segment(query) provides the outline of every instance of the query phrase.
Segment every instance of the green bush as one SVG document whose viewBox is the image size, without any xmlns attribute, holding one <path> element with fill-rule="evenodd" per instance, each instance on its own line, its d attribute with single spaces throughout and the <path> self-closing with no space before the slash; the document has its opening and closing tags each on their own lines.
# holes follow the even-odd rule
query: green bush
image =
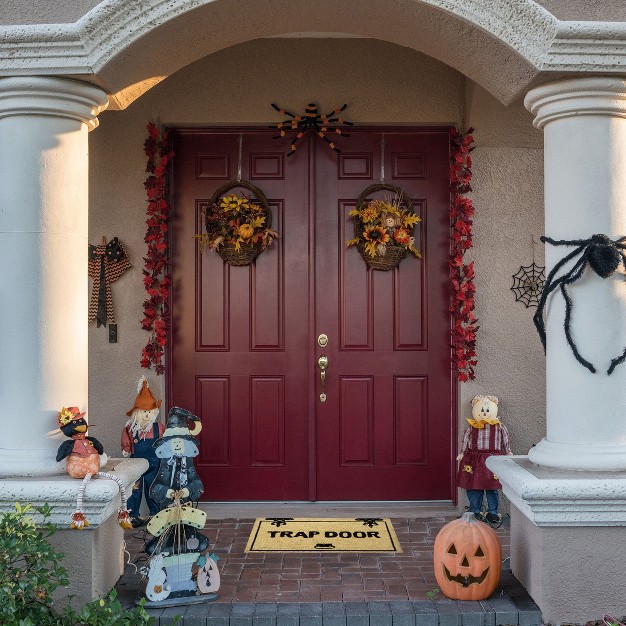
<svg viewBox="0 0 626 626">
<path fill-rule="evenodd" d="M 56 530 L 56 526 L 48 521 L 51 509 L 48 505 L 33 509 L 43 515 L 43 524 L 37 525 L 28 513 L 33 511 L 30 505 L 23 506 L 17 503 L 15 512 L 0 514 L 0 625 L 5 626 L 144 626 L 154 623 L 154 618 L 150 617 L 141 605 L 130 610 L 123 610 L 113 590 L 105 599 L 96 599 L 86 604 L 79 613 L 70 605 L 60 608 L 55 605 L 53 594 L 57 588 L 70 586 L 67 572 L 60 563 L 64 555 L 54 550 L 48 540 Z"/>
</svg>

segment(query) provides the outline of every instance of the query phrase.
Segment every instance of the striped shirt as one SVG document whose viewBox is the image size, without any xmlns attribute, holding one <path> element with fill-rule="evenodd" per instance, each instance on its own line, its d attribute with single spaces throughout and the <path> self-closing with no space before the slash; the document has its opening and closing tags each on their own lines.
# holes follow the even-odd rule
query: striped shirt
<svg viewBox="0 0 626 626">
<path fill-rule="evenodd" d="M 486 423 L 484 429 L 478 429 L 477 440 L 477 450 L 489 450 L 489 449 L 504 450 L 506 454 L 512 454 L 510 447 L 510 440 L 507 428 L 502 424 L 492 425 Z M 463 435 L 461 447 L 461 453 L 465 453 L 468 449 L 471 442 L 472 426 L 467 426 Z M 494 429 L 493 448 L 490 448 L 491 431 L 492 427 Z"/>
</svg>

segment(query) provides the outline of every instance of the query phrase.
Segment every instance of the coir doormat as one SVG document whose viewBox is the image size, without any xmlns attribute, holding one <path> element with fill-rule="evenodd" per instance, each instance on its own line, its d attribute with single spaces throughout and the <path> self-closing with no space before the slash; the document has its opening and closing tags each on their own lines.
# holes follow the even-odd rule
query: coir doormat
<svg viewBox="0 0 626 626">
<path fill-rule="evenodd" d="M 327 518 L 323 519 L 305 518 L 265 518 L 256 520 L 246 547 L 245 552 L 265 552 L 272 551 L 287 552 L 324 551 L 355 552 L 402 552 L 391 522 L 386 518 L 359 518 L 343 519 Z"/>
</svg>

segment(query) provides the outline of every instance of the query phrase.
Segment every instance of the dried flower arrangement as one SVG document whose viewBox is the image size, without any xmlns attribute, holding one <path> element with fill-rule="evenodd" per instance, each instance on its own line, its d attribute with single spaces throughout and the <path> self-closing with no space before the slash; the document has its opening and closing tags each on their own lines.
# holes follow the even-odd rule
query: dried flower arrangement
<svg viewBox="0 0 626 626">
<path fill-rule="evenodd" d="M 354 218 L 355 237 L 345 243 L 348 247 L 356 245 L 359 251 L 369 267 L 379 270 L 395 269 L 410 250 L 418 259 L 422 257 L 415 245 L 414 226 L 422 220 L 413 210 L 411 201 L 401 187 L 384 184 L 375 184 L 365 189 L 358 198 L 356 208 L 347 213 Z M 377 199 L 368 199 L 369 195 L 378 191 L 390 191 L 394 193 L 393 198 Z"/>
<path fill-rule="evenodd" d="M 207 248 L 214 250 L 230 265 L 241 266 L 249 264 L 279 236 L 277 232 L 271 229 L 272 217 L 268 202 L 262 191 L 247 181 L 231 181 L 220 187 L 214 194 L 204 210 L 206 233 L 195 235 L 202 253 Z M 254 199 L 244 194 L 226 193 L 239 187 L 247 189 L 253 193 Z"/>
</svg>

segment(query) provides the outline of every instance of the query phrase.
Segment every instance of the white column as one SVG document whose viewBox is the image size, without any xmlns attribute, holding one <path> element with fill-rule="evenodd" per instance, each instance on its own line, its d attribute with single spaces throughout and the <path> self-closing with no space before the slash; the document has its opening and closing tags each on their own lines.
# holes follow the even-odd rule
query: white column
<svg viewBox="0 0 626 626">
<path fill-rule="evenodd" d="M 99 88 L 73 80 L 50 77 L 0 77 L 0 443 L 0 476 L 45 475 L 64 471 L 64 464 L 55 462 L 56 451 L 61 440 L 46 437 L 46 433 L 56 427 L 56 414 L 61 407 L 74 405 L 87 410 L 88 377 L 87 319 L 88 309 L 87 243 L 88 239 L 88 131 L 98 126 L 97 114 L 107 106 L 107 95 Z"/>
<path fill-rule="evenodd" d="M 611 359 L 621 354 L 626 346 L 626 286 L 624 269 L 622 265 L 613 276 L 604 280 L 588 268 L 582 278 L 568 289 L 573 302 L 571 333 L 580 353 L 598 369 L 592 374 L 575 359 L 565 337 L 563 328 L 565 308 L 561 293 L 557 290 L 547 301 L 547 437 L 529 451 L 530 460 L 540 465 L 558 468 L 582 470 L 626 470 L 626 363 L 617 367 L 610 377 L 607 372 Z M 626 235 L 626 77 L 590 77 L 555 81 L 532 89 L 525 98 L 526 107 L 536 116 L 535 126 L 544 130 L 545 172 L 545 235 L 557 240 L 588 239 L 594 234 L 604 234 L 614 240 Z M 546 272 L 574 248 L 546 245 Z M 532 390 L 527 391 L 532 402 Z"/>
</svg>

